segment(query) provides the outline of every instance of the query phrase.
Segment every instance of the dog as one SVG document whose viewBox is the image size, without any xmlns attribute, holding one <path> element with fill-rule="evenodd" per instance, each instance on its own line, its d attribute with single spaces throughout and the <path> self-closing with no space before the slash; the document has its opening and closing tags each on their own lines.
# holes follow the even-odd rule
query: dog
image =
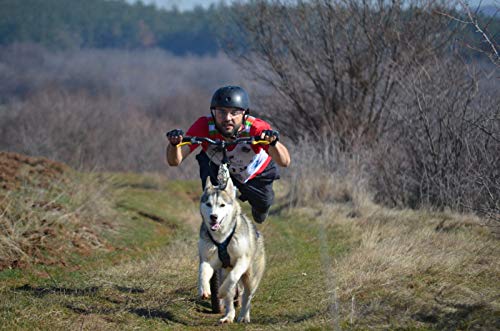
<svg viewBox="0 0 500 331">
<path fill-rule="evenodd" d="M 208 180 L 200 201 L 200 211 L 202 219 L 199 242 L 199 294 L 203 300 L 211 297 L 210 286 L 210 279 L 215 271 L 222 269 L 222 280 L 218 290 L 218 298 L 224 300 L 225 314 L 218 322 L 223 323 L 233 323 L 235 316 L 234 299 L 238 284 L 242 284 L 243 290 L 241 309 L 236 322 L 250 323 L 250 311 L 251 301 L 263 276 L 265 265 L 264 237 L 256 230 L 255 224 L 242 213 L 241 208 L 236 199 L 236 189 L 230 178 L 225 187 L 215 186 Z"/>
</svg>

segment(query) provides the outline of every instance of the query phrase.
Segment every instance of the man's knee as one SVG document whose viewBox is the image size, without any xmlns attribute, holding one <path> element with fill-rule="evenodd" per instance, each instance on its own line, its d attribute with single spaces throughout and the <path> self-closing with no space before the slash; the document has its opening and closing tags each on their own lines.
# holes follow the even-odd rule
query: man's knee
<svg viewBox="0 0 500 331">
<path fill-rule="evenodd" d="M 264 222 L 268 216 L 270 207 L 265 210 L 259 209 L 252 207 L 252 216 L 255 222 L 260 224 Z"/>
<path fill-rule="evenodd" d="M 267 217 L 274 200 L 274 195 L 270 196 L 269 195 L 267 199 L 266 199 L 255 201 L 251 201 L 250 203 L 252 207 L 252 215 L 254 219 L 257 223 L 263 223 Z"/>
</svg>

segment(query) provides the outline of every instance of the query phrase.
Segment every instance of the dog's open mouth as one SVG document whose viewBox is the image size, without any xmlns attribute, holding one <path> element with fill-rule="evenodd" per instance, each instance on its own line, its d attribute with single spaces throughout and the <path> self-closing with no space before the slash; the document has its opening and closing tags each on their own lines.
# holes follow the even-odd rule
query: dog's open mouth
<svg viewBox="0 0 500 331">
<path fill-rule="evenodd" d="M 222 222 L 224 218 L 223 217 L 220 221 L 210 222 L 210 227 L 212 231 L 216 231 L 220 229 L 221 225 Z"/>
</svg>

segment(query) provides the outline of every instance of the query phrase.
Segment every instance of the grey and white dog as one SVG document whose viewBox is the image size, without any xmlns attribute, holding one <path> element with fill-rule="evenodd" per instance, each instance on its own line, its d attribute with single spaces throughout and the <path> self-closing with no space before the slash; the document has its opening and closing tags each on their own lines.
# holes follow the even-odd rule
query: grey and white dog
<svg viewBox="0 0 500 331">
<path fill-rule="evenodd" d="M 204 300 L 211 296 L 209 281 L 215 271 L 222 269 L 222 280 L 218 292 L 218 298 L 224 299 L 225 315 L 218 321 L 222 323 L 232 323 L 235 317 L 234 299 L 238 283 L 243 285 L 242 307 L 237 322 L 250 322 L 250 311 L 251 301 L 256 291 L 264 272 L 265 266 L 265 254 L 263 237 L 256 229 L 255 225 L 242 213 L 241 208 L 236 199 L 236 190 L 230 178 L 224 189 L 214 186 L 208 180 L 200 202 L 200 211 L 203 221 L 200 228 L 199 251 L 200 262 L 199 269 L 199 294 Z"/>
</svg>

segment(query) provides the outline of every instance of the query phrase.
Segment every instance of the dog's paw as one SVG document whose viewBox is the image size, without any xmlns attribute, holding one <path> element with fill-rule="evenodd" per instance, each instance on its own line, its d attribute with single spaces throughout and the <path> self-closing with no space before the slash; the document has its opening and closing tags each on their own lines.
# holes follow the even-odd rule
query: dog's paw
<svg viewBox="0 0 500 331">
<path fill-rule="evenodd" d="M 225 316 L 219 320 L 219 323 L 222 324 L 226 324 L 233 323 L 234 319 L 234 317 L 226 316 Z"/>
<path fill-rule="evenodd" d="M 250 317 L 248 316 L 243 317 L 239 316 L 237 320 L 238 323 L 250 323 Z"/>
<path fill-rule="evenodd" d="M 208 299 L 212 296 L 211 295 L 210 291 L 201 291 L 200 295 L 201 299 Z"/>
<path fill-rule="evenodd" d="M 202 299 L 209 299 L 211 296 L 211 292 L 209 288 L 207 289 L 200 287 L 198 291 L 199 295 L 201 298 Z"/>
</svg>

